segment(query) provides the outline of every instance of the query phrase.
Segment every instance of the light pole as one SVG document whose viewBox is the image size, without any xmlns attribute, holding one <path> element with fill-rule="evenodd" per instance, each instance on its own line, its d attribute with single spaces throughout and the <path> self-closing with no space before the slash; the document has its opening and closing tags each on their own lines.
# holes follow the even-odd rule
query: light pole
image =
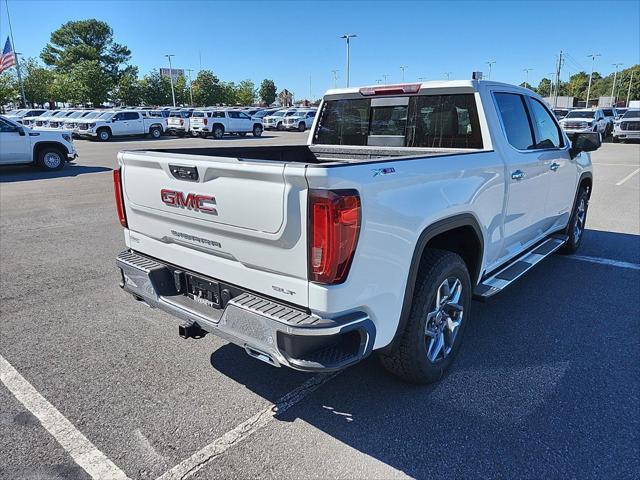
<svg viewBox="0 0 640 480">
<path fill-rule="evenodd" d="M 173 104 L 174 109 L 176 107 L 175 92 L 174 93 L 173 77 L 172 70 L 171 57 L 176 56 L 173 54 L 165 54 L 164 56 L 168 58 L 169 66 L 169 72 L 171 88 Z"/>
<path fill-rule="evenodd" d="M 193 102 L 192 87 L 192 83 L 191 72 L 194 70 L 190 69 L 186 69 L 189 75 L 189 81 L 190 99 L 190 104 L 193 108 L 194 104 Z"/>
<path fill-rule="evenodd" d="M 452 72 L 444 72 L 444 74 L 448 82 L 450 80 L 450 76 Z"/>
<path fill-rule="evenodd" d="M 406 82 L 405 81 L 405 71 L 408 67 L 404 65 L 403 65 L 399 67 L 401 69 L 402 73 L 402 83 Z"/>
<path fill-rule="evenodd" d="M 531 68 L 526 68 L 522 70 L 525 72 L 525 88 L 529 88 L 529 84 L 528 79 L 529 75 L 529 71 L 534 70 Z"/>
<path fill-rule="evenodd" d="M 21 106 L 26 107 L 27 107 L 27 103 L 25 94 L 24 89 L 24 84 L 22 80 L 21 73 L 19 66 L 19 61 L 18 56 L 23 54 L 19 52 L 14 52 L 16 63 L 16 67 L 17 75 L 21 93 L 21 97 L 23 105 Z"/>
<path fill-rule="evenodd" d="M 332 70 L 333 78 L 333 85 L 334 89 L 337 88 L 337 83 L 338 75 L 339 70 Z"/>
<path fill-rule="evenodd" d="M 621 65 L 624 65 L 621 63 L 614 63 L 616 64 L 612 64 L 615 68 L 615 72 L 613 82 L 611 97 L 611 106 L 613 106 L 615 102 L 615 97 L 614 99 L 616 81 L 618 69 Z"/>
<path fill-rule="evenodd" d="M 387 74 L 383 74 L 382 76 L 384 80 L 384 83 L 385 85 L 388 84 L 388 79 L 389 75 Z"/>
<path fill-rule="evenodd" d="M 346 69 L 346 87 L 349 87 L 350 77 L 350 39 L 358 36 L 355 34 L 345 34 L 339 37 L 346 40 L 346 49 L 347 55 L 346 60 L 347 58 Z"/>
<path fill-rule="evenodd" d="M 496 63 L 496 61 L 486 61 L 488 62 L 484 62 L 489 66 L 488 79 L 489 80 L 491 79 L 492 65 Z"/>
<path fill-rule="evenodd" d="M 628 89 L 626 103 L 625 101 L 625 105 L 628 109 L 631 89 L 633 78 L 634 71 L 632 70 L 631 72 Z"/>
<path fill-rule="evenodd" d="M 592 59 L 591 71 L 590 74 L 589 78 L 587 95 L 586 100 L 585 108 L 589 108 L 590 91 L 592 82 L 592 78 L 594 67 L 596 57 L 602 56 L 600 55 L 602 54 L 592 54 L 587 56 Z"/>
</svg>

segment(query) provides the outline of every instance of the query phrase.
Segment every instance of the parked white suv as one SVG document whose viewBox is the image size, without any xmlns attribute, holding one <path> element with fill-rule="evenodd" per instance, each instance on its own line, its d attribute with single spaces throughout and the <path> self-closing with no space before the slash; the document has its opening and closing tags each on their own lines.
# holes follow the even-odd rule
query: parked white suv
<svg viewBox="0 0 640 480">
<path fill-rule="evenodd" d="M 292 116 L 296 114 L 297 108 L 293 108 L 289 109 L 285 109 L 279 110 L 263 118 L 263 125 L 265 130 L 284 130 L 284 118 L 288 116 Z"/>
<path fill-rule="evenodd" d="M 149 135 L 156 140 L 162 137 L 166 123 L 166 119 L 162 117 L 154 117 L 149 115 L 149 111 L 133 110 L 124 110 L 118 111 L 106 112 L 98 117 L 87 122 L 80 122 L 77 131 L 77 136 L 84 137 L 95 138 L 101 141 L 109 141 L 112 137 L 133 136 L 140 136 Z"/>
<path fill-rule="evenodd" d="M 190 129 L 193 134 L 203 137 L 212 136 L 216 139 L 220 139 L 226 134 L 238 134 L 244 136 L 250 132 L 256 137 L 261 137 L 263 130 L 262 120 L 258 118 L 252 118 L 244 112 L 237 110 L 226 110 L 216 109 L 214 110 L 198 110 L 194 111 L 190 120 Z"/>
<path fill-rule="evenodd" d="M 64 167 L 65 163 L 77 157 L 75 146 L 70 132 L 50 130 L 35 130 L 8 119 L 0 115 L 0 164 L 4 165 L 11 164 L 34 164 L 45 170 L 58 170 Z"/>
<path fill-rule="evenodd" d="M 555 251 L 576 252 L 583 238 L 593 177 L 589 152 L 601 146 L 601 135 L 591 132 L 566 135 L 542 98 L 530 90 L 497 82 L 472 80 L 376 86 L 330 90 L 325 96 L 307 145 L 268 145 L 213 148 L 120 152 L 114 176 L 117 210 L 127 249 L 116 258 L 123 290 L 181 320 L 180 336 L 198 338 L 209 332 L 238 345 L 251 356 L 275 366 L 287 366 L 308 372 L 345 369 L 377 350 L 385 367 L 408 381 L 425 383 L 440 380 L 459 350 L 467 323 L 473 322 L 472 298 L 490 299 Z M 565 268 L 559 261 L 548 268 Z"/>
<path fill-rule="evenodd" d="M 36 117 L 46 112 L 46 109 L 21 109 L 8 112 L 4 117 L 15 122 L 22 124 L 23 119 L 26 118 Z"/>
<path fill-rule="evenodd" d="M 608 129 L 609 122 L 601 109 L 577 109 L 571 111 L 559 122 L 562 128 L 568 133 L 593 132 L 598 132 L 605 136 Z"/>
<path fill-rule="evenodd" d="M 307 129 L 311 127 L 315 118 L 316 110 L 308 110 L 300 109 L 293 114 L 289 116 L 285 116 L 283 119 L 283 125 L 286 130 L 297 130 L 303 132 Z"/>
</svg>

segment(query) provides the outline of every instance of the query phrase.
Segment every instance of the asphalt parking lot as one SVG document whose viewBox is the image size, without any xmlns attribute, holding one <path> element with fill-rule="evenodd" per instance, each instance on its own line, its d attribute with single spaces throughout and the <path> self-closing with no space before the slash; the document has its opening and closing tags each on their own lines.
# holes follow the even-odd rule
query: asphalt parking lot
<svg viewBox="0 0 640 480">
<path fill-rule="evenodd" d="M 585 239 L 578 257 L 551 256 L 490 303 L 474 303 L 475 319 L 466 329 L 464 346 L 449 376 L 429 388 L 406 385 L 383 371 L 375 357 L 336 375 L 312 375 L 268 366 L 247 356 L 243 350 L 210 335 L 199 341 L 178 338 L 176 319 L 136 302 L 120 290 L 114 258 L 125 246 L 114 208 L 111 173 L 118 150 L 195 145 L 305 143 L 307 134 L 268 132 L 261 138 L 215 140 L 201 139 L 126 140 L 107 143 L 76 141 L 80 157 L 63 171 L 50 174 L 22 167 L 0 169 L 0 471 L 0 478 L 91 478 L 73 459 L 84 458 L 107 478 L 317 478 L 487 478 L 639 478 L 640 458 L 640 144 L 606 144 L 593 155 L 595 180 Z"/>
</svg>

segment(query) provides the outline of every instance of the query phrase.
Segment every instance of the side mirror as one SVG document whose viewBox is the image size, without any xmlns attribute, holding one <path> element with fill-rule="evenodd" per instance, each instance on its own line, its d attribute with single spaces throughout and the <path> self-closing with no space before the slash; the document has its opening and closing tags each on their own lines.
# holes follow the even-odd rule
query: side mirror
<svg viewBox="0 0 640 480">
<path fill-rule="evenodd" d="M 19 127 L 18 126 L 17 131 L 20 136 L 24 136 L 26 135 L 25 131 L 23 127 Z"/>
<path fill-rule="evenodd" d="M 111 123 L 115 123 L 117 120 L 114 116 L 111 120 Z"/>
<path fill-rule="evenodd" d="M 580 152 L 588 152 L 597 150 L 602 145 L 602 138 L 600 133 L 596 132 L 586 132 L 582 133 L 576 133 L 571 136 L 571 145 L 570 152 L 571 158 L 575 158 Z"/>
</svg>

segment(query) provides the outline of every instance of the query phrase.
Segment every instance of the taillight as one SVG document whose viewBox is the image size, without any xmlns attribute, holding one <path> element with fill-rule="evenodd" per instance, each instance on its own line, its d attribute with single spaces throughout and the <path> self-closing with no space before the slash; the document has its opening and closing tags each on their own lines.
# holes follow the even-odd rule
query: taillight
<svg viewBox="0 0 640 480">
<path fill-rule="evenodd" d="M 113 172 L 114 191 L 115 197 L 116 207 L 119 220 L 122 226 L 126 228 L 128 227 L 127 222 L 124 204 L 123 192 L 122 187 L 121 170 L 116 168 Z"/>
<path fill-rule="evenodd" d="M 205 117 L 203 122 L 205 126 L 208 124 L 208 119 L 206 118 Z"/>
<path fill-rule="evenodd" d="M 309 230 L 308 234 L 309 276 L 309 281 L 325 284 L 337 284 L 342 282 L 346 279 L 355 251 L 360 229 L 361 209 L 360 198 L 356 190 L 309 190 Z"/>
<path fill-rule="evenodd" d="M 184 124 L 184 120 L 182 119 L 180 119 L 180 125 L 183 126 Z"/>
</svg>

